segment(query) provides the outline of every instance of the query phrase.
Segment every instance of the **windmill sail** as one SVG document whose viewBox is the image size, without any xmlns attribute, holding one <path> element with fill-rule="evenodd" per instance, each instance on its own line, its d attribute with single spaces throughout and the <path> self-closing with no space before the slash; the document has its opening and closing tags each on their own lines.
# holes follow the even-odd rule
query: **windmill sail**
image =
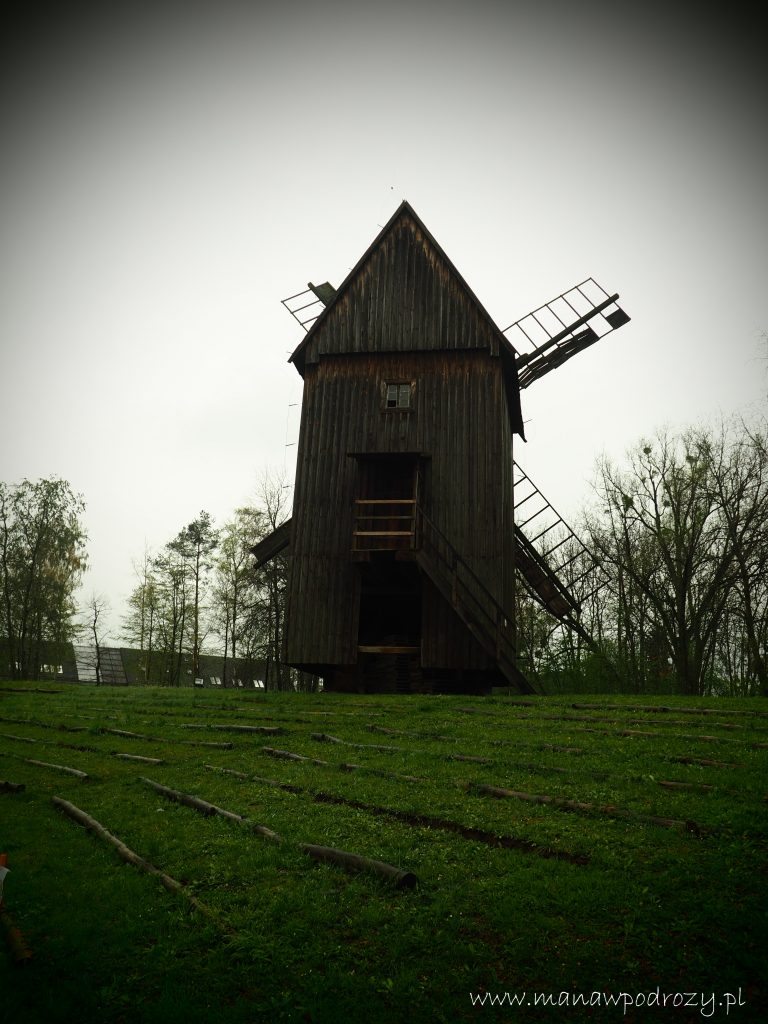
<svg viewBox="0 0 768 1024">
<path fill-rule="evenodd" d="M 587 548 L 518 463 L 513 461 L 513 485 L 515 516 L 515 546 L 516 568 L 526 588 L 534 599 L 555 617 L 587 639 L 587 634 L 578 621 L 580 605 L 607 582 L 607 575 L 596 571 L 596 562 Z M 576 593 L 582 589 L 580 585 L 590 575 L 594 575 L 594 584 L 588 593 Z"/>
<path fill-rule="evenodd" d="M 316 286 L 309 281 L 307 289 L 280 301 L 306 332 L 336 295 L 336 289 L 328 282 Z"/>
<path fill-rule="evenodd" d="M 593 278 L 589 278 L 507 327 L 503 332 L 518 353 L 516 360 L 520 389 L 524 388 L 630 320 L 629 315 L 617 304 L 618 294 L 609 295 Z"/>
</svg>

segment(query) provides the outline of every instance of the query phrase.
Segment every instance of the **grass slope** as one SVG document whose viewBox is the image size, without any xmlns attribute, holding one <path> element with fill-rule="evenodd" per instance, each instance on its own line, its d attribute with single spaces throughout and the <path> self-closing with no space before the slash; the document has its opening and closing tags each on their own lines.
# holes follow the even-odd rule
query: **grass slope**
<svg viewBox="0 0 768 1024">
<path fill-rule="evenodd" d="M 4 904 L 34 955 L 24 966 L 0 956 L 2 1020 L 26 1022 L 245 1022 L 264 1021 L 683 1020 L 765 1020 L 768 701 L 601 698 L 472 698 L 312 695 L 0 684 L 0 778 L 25 785 L 24 791 L 0 793 L 0 851 L 9 855 Z M 76 805 L 210 909 L 209 917 L 119 856 L 54 806 L 55 795 Z M 316 862 L 301 851 L 302 842 L 331 846 L 412 871 L 420 880 L 414 889 L 399 889 L 376 875 Z M 153 791 L 146 778 L 220 806 L 280 834 L 282 844 L 255 834 L 246 823 L 202 815 Z M 630 1006 L 572 1007 L 577 993 L 626 993 L 633 998 L 658 990 L 669 999 L 666 1011 Z M 471 996 L 506 992 L 532 1003 L 539 992 L 561 1003 L 559 1009 L 473 1006 Z M 673 1012 L 672 997 L 685 992 L 714 1002 Z M 483 784 L 523 795 L 495 797 L 481 793 Z M 78 769 L 87 780 L 32 761 Z M 740 995 L 742 1007 L 726 1006 L 725 992 Z M 117 753 L 161 760 L 161 765 L 120 757 Z"/>
</svg>

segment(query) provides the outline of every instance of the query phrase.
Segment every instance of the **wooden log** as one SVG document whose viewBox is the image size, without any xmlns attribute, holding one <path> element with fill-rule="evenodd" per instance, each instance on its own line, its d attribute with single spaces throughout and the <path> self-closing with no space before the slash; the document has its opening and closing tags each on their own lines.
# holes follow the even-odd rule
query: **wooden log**
<svg viewBox="0 0 768 1024">
<path fill-rule="evenodd" d="M 260 726 L 238 725 L 212 725 L 208 727 L 213 730 L 247 733 L 252 733 L 274 735 L 282 733 L 284 730 L 279 726 Z"/>
<path fill-rule="evenodd" d="M 658 780 L 658 785 L 665 788 L 683 790 L 691 790 L 712 791 L 715 787 L 712 785 L 707 784 L 693 783 L 669 780 Z"/>
<path fill-rule="evenodd" d="M 91 832 L 99 839 L 114 848 L 123 861 L 153 876 L 171 893 L 183 895 L 196 910 L 225 930 L 232 932 L 232 928 L 224 923 L 209 907 L 202 903 L 179 882 L 137 854 L 88 814 L 68 801 L 54 796 L 51 803 L 73 820 Z"/>
<path fill-rule="evenodd" d="M 250 777 L 245 773 L 234 770 L 208 764 L 204 764 L 205 768 L 210 770 L 232 775 L 239 778 L 247 780 Z"/>
<path fill-rule="evenodd" d="M 156 738 L 147 736 L 147 735 L 125 730 L 107 728 L 103 727 L 98 731 L 104 733 L 132 739 L 150 740 L 154 742 L 162 742 Z"/>
<path fill-rule="evenodd" d="M 167 798 L 191 808 L 206 816 L 219 816 L 231 821 L 246 825 L 257 834 L 278 842 L 282 841 L 280 836 L 272 830 L 264 826 L 259 825 L 239 814 L 227 810 L 202 799 L 167 787 L 145 777 L 140 780 Z"/>
<path fill-rule="evenodd" d="M 314 859 L 339 866 L 349 872 L 359 872 L 364 871 L 371 872 L 393 883 L 396 888 L 412 888 L 417 884 L 418 878 L 413 872 L 405 871 L 387 863 L 334 848 L 312 844 L 300 844 L 300 849 Z"/>
<path fill-rule="evenodd" d="M 26 763 L 55 770 L 74 776 L 83 780 L 87 780 L 90 778 L 88 774 L 80 770 L 66 766 L 50 763 L 32 759 L 25 759 Z"/>
<path fill-rule="evenodd" d="M 10 734 L 0 733 L 0 737 L 10 739 L 15 741 L 22 742 L 30 744 L 34 744 L 39 742 L 38 740 L 26 737 L 22 737 L 14 734 Z"/>
<path fill-rule="evenodd" d="M 66 693 L 66 690 L 54 690 L 35 688 L 22 688 L 2 687 L 0 689 L 0 693 L 15 693 L 26 694 L 31 693 L 55 695 L 60 695 Z"/>
<path fill-rule="evenodd" d="M 326 761 L 312 758 L 306 756 L 283 750 L 270 747 L 262 747 L 262 752 L 267 754 L 272 757 L 300 762 L 306 762 L 321 766 L 330 766 L 330 763 Z"/>
<path fill-rule="evenodd" d="M 419 738 L 425 734 L 415 732 L 389 728 L 373 724 L 369 724 L 365 726 L 366 730 L 371 732 L 389 735 L 399 736 L 403 736 L 411 738 Z M 445 740 L 447 737 L 433 737 L 436 739 Z"/>
<path fill-rule="evenodd" d="M 641 814 L 629 811 L 610 805 L 600 805 L 570 800 L 558 797 L 535 794 L 482 784 L 473 784 L 471 788 L 478 793 L 501 798 L 512 798 L 537 804 L 550 805 L 563 810 L 594 814 L 625 820 L 652 824 L 668 828 L 683 828 L 701 835 L 705 831 L 695 822 Z"/>
<path fill-rule="evenodd" d="M 255 726 L 230 724 L 205 724 L 183 723 L 179 727 L 184 729 L 203 730 L 210 730 L 247 733 L 268 734 L 278 734 L 284 731 L 281 726 Z"/>
<path fill-rule="evenodd" d="M 165 763 L 162 759 L 143 756 L 139 755 L 124 753 L 112 753 L 115 758 L 139 762 L 142 763 L 155 765 L 159 765 Z"/>
<path fill-rule="evenodd" d="M 711 767 L 730 768 L 743 768 L 744 764 L 727 762 L 716 760 L 686 756 L 671 756 L 670 760 L 677 763 L 687 764 Z"/>
<path fill-rule="evenodd" d="M 446 760 L 477 763 L 484 764 L 488 764 L 492 763 L 491 759 L 478 756 L 458 754 L 450 754 L 446 756 Z"/>
<path fill-rule="evenodd" d="M 326 733 L 312 732 L 310 734 L 310 738 L 317 741 L 338 744 L 344 743 L 344 741 L 339 738 Z"/>
<path fill-rule="evenodd" d="M 405 748 L 388 745 L 369 744 L 347 743 L 347 745 L 356 749 L 369 750 L 388 752 L 396 752 L 401 753 L 405 752 Z"/>
<path fill-rule="evenodd" d="M 230 769 L 205 764 L 204 766 L 210 770 L 229 774 L 242 779 L 266 785 L 296 794 L 307 792 L 304 788 L 255 775 L 251 775 Z"/>
<path fill-rule="evenodd" d="M 719 709 L 695 707 L 673 707 L 661 705 L 626 705 L 611 703 L 572 703 L 572 707 L 578 709 L 607 709 L 617 711 L 663 713 L 675 712 L 679 714 L 693 715 L 738 716 L 767 717 L 768 712 L 752 710 L 730 709 Z"/>
<path fill-rule="evenodd" d="M 349 772 L 357 770 L 380 777 L 400 781 L 405 781 L 411 783 L 418 783 L 424 781 L 422 778 L 388 771 L 381 769 L 358 765 L 353 763 L 342 763 L 338 766 L 340 770 Z"/>
<path fill-rule="evenodd" d="M 197 741 L 179 741 L 186 745 L 190 745 L 198 747 L 202 747 L 212 749 L 223 749 L 230 750 L 234 748 L 234 744 L 230 742 Z"/>
<path fill-rule="evenodd" d="M 11 782 L 7 780 L 0 780 L 0 793 L 6 793 L 21 792 L 25 790 L 26 786 L 23 784 Z"/>
</svg>

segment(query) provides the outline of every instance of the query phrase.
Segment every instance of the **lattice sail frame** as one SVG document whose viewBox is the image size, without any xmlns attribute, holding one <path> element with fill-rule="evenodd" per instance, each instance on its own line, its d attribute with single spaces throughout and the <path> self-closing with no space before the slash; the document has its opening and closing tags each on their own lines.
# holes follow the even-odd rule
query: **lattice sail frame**
<svg viewBox="0 0 768 1024">
<path fill-rule="evenodd" d="M 522 389 L 629 321 L 629 317 L 617 303 L 618 293 L 611 295 L 590 277 L 509 325 L 503 332 L 517 352 L 516 362 L 520 388 Z"/>
</svg>

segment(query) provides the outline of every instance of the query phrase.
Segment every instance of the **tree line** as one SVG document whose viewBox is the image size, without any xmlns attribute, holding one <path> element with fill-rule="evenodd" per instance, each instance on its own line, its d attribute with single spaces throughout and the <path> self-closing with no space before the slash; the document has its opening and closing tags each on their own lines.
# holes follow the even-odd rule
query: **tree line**
<svg viewBox="0 0 768 1024">
<path fill-rule="evenodd" d="M 239 508 L 219 528 L 204 510 L 154 554 L 148 551 L 134 566 L 137 582 L 128 600 L 128 610 L 122 622 L 121 638 L 142 651 L 140 669 L 144 681 L 178 686 L 200 677 L 200 656 L 204 645 L 223 653 L 221 684 L 227 686 L 244 673 L 249 678 L 261 678 L 267 690 L 316 689 L 317 680 L 290 668 L 282 660 L 287 565 L 285 555 L 278 555 L 257 570 L 250 549 L 287 519 L 286 490 L 281 479 L 264 476 L 258 505 Z"/>
<path fill-rule="evenodd" d="M 524 593 L 518 596 L 521 654 L 528 669 L 550 688 L 614 689 L 632 692 L 677 692 L 693 695 L 768 695 L 768 429 L 739 421 L 713 428 L 692 428 L 675 433 L 662 429 L 651 439 L 637 443 L 621 466 L 601 458 L 594 483 L 594 501 L 581 517 L 579 529 L 588 550 L 576 549 L 566 579 L 579 603 L 581 624 L 595 643 L 589 645 L 579 633 L 555 626 Z"/>
</svg>

